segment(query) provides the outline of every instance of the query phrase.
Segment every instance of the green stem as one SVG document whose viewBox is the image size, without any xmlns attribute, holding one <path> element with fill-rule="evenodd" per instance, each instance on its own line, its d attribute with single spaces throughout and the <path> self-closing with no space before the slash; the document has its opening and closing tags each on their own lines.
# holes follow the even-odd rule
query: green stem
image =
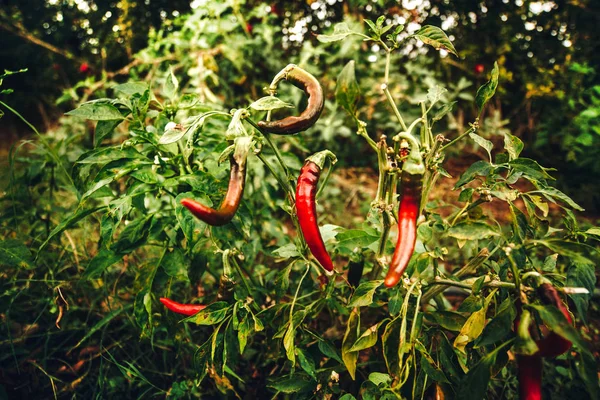
<svg viewBox="0 0 600 400">
<path fill-rule="evenodd" d="M 252 125 L 265 139 L 268 145 L 273 151 L 278 161 L 285 173 L 286 179 L 289 178 L 290 174 L 288 169 L 282 158 L 280 153 L 276 146 L 275 147 L 271 140 L 270 135 L 266 133 L 250 118 L 246 118 L 246 121 Z"/>
<path fill-rule="evenodd" d="M 441 147 L 440 151 L 442 152 L 454 144 L 470 134 L 471 133 L 475 131 L 476 130 L 472 127 L 470 128 L 462 134 L 445 145 Z"/>
<path fill-rule="evenodd" d="M 388 88 L 388 87 L 387 83 L 383 83 L 381 87 L 391 107 L 403 130 L 406 131 L 407 127 L 396 105 Z"/>
<path fill-rule="evenodd" d="M 512 249 L 508 248 L 511 249 L 507 252 L 507 256 L 510 264 L 513 277 L 517 291 L 517 293 L 520 293 L 521 289 L 521 282 L 517 264 L 516 263 L 511 253 Z"/>
</svg>

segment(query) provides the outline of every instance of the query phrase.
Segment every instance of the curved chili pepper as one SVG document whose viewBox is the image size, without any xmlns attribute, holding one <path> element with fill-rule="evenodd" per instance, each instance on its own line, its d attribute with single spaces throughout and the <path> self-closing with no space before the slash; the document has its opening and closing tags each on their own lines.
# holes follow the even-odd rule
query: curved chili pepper
<svg viewBox="0 0 600 400">
<path fill-rule="evenodd" d="M 315 154 L 307 159 L 300 172 L 297 185 L 295 205 L 299 223 L 302 234 L 305 239 L 309 249 L 319 263 L 328 271 L 333 271 L 333 264 L 324 244 L 318 225 L 315 201 L 317 186 L 321 171 L 327 158 L 331 159 L 332 164 L 338 161 L 330 151 L 326 150 Z"/>
<path fill-rule="evenodd" d="M 394 253 L 384 283 L 388 287 L 393 287 L 398 283 L 407 267 L 414 250 L 417 237 L 417 220 L 419 215 L 424 167 L 418 148 L 414 147 L 404 164 L 401 177 L 401 197 L 399 205 L 398 218 L 398 239 Z"/>
<path fill-rule="evenodd" d="M 317 79 L 311 74 L 299 67 L 293 64 L 289 64 L 275 76 L 269 88 L 273 94 L 276 90 L 278 82 L 282 80 L 286 80 L 303 91 L 308 95 L 308 101 L 306 109 L 298 116 L 289 116 L 280 120 L 270 121 L 259 121 L 258 126 L 268 133 L 281 134 L 294 134 L 307 129 L 313 125 L 319 118 L 324 106 L 324 99 L 322 87 Z"/>
<path fill-rule="evenodd" d="M 231 167 L 229 184 L 227 192 L 224 199 L 217 210 L 204 205 L 192 199 L 186 198 L 181 200 L 181 204 L 189 210 L 195 216 L 210 225 L 215 226 L 221 226 L 231 221 L 239 206 L 244 191 L 246 171 L 246 162 L 248 153 L 252 142 L 251 137 L 243 137 L 235 138 L 235 147 L 234 152 L 230 157 L 230 163 Z"/>
<path fill-rule="evenodd" d="M 159 298 L 160 302 L 168 309 L 173 312 L 188 316 L 194 315 L 206 307 L 205 305 L 185 304 L 174 301 L 168 298 Z"/>
<path fill-rule="evenodd" d="M 363 274 L 364 266 L 364 260 L 360 259 L 359 261 L 353 261 L 351 260 L 348 264 L 348 276 L 347 274 L 348 283 L 353 287 L 357 287 Z"/>
</svg>

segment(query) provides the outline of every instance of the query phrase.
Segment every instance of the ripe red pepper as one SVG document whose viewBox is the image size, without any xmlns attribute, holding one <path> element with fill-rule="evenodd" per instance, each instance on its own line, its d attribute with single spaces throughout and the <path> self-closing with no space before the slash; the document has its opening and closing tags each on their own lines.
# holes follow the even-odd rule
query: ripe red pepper
<svg viewBox="0 0 600 400">
<path fill-rule="evenodd" d="M 538 355 L 529 356 L 523 355 L 518 355 L 517 358 L 519 387 L 519 396 L 520 400 L 541 400 L 542 398 L 541 392 L 542 382 L 542 358 Z"/>
<path fill-rule="evenodd" d="M 333 271 L 333 264 L 327 251 L 319 229 L 318 224 L 315 201 L 317 186 L 321 171 L 327 158 L 331 160 L 332 164 L 337 161 L 336 157 L 330 151 L 326 150 L 315 154 L 307 159 L 300 172 L 297 185 L 295 204 L 301 231 L 311 252 L 319 263 L 328 271 Z"/>
<path fill-rule="evenodd" d="M 388 287 L 393 287 L 398 283 L 407 267 L 414 250 L 417 237 L 417 221 L 420 211 L 420 207 L 423 175 L 425 169 L 418 148 L 413 147 L 408 157 L 403 166 L 401 178 L 401 195 L 398 214 L 398 237 L 397 244 L 384 283 Z"/>
<path fill-rule="evenodd" d="M 168 309 L 173 312 L 188 316 L 194 315 L 206 307 L 205 305 L 185 304 L 176 302 L 168 298 L 160 298 L 160 302 Z"/>
<path fill-rule="evenodd" d="M 568 351 L 572 345 L 570 341 L 551 331 L 547 336 L 542 339 L 534 341 L 539 350 L 530 355 L 525 355 L 521 354 L 517 355 L 517 359 L 519 386 L 520 400 L 541 400 L 542 374 L 542 357 L 556 357 Z M 560 298 L 555 287 L 549 283 L 543 283 L 537 289 L 537 293 L 542 303 L 549 305 L 553 305 L 559 309 L 571 325 L 572 319 L 566 307 Z M 515 329 L 518 330 L 520 325 L 519 320 L 515 320 Z M 529 318 L 525 318 L 527 325 L 529 325 Z M 523 334 L 527 335 L 527 332 L 520 332 Z M 523 309 L 523 314 L 528 311 Z M 518 302 L 518 308 L 520 308 L 520 302 Z"/>
<path fill-rule="evenodd" d="M 308 101 L 306 109 L 298 116 L 289 116 L 280 120 L 270 121 L 259 121 L 258 126 L 265 132 L 277 134 L 294 134 L 307 129 L 313 125 L 319 118 L 324 106 L 324 99 L 322 87 L 317 79 L 311 74 L 294 64 L 290 64 L 276 75 L 269 87 L 270 93 L 275 93 L 279 81 L 286 80 L 305 92 L 308 96 Z"/>
<path fill-rule="evenodd" d="M 231 221 L 239 206 L 244 191 L 246 171 L 246 161 L 252 142 L 251 138 L 244 136 L 235 139 L 235 146 L 234 153 L 230 158 L 231 171 L 228 189 L 225 197 L 217 210 L 204 205 L 192 199 L 186 198 L 181 201 L 182 205 L 192 212 L 193 215 L 210 225 L 215 226 L 221 226 Z"/>
</svg>

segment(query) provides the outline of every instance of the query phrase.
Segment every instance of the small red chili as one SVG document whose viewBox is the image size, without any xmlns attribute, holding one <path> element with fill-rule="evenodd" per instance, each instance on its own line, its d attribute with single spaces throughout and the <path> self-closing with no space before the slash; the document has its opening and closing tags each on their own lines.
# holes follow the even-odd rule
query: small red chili
<svg viewBox="0 0 600 400">
<path fill-rule="evenodd" d="M 418 148 L 413 147 L 408 157 L 404 163 L 401 178 L 401 195 L 398 214 L 398 238 L 395 250 L 384 283 L 388 287 L 392 287 L 396 285 L 402 277 L 411 258 L 413 253 L 417 237 L 417 221 L 420 211 L 421 196 L 424 167 Z"/>
<path fill-rule="evenodd" d="M 160 302 L 169 310 L 183 315 L 190 316 L 194 315 L 206 307 L 205 305 L 185 304 L 174 301 L 168 298 L 160 298 Z"/>
<path fill-rule="evenodd" d="M 315 154 L 307 159 L 300 172 L 297 185 L 295 205 L 299 223 L 302 234 L 305 239 L 309 249 L 319 263 L 328 271 L 333 271 L 333 264 L 327 251 L 319 229 L 315 201 L 318 181 L 326 160 L 328 157 L 333 165 L 337 160 L 334 154 L 326 150 Z"/>
<path fill-rule="evenodd" d="M 275 93 L 279 81 L 286 80 L 305 92 L 308 96 L 308 101 L 306 109 L 298 116 L 289 116 L 280 120 L 270 121 L 259 121 L 258 126 L 265 132 L 277 134 L 294 134 L 307 129 L 313 125 L 319 118 L 324 106 L 324 99 L 322 87 L 317 79 L 311 74 L 294 64 L 290 64 L 276 75 L 269 87 L 270 93 Z"/>
<path fill-rule="evenodd" d="M 235 138 L 235 146 L 234 153 L 230 158 L 231 171 L 228 189 L 224 199 L 217 210 L 204 205 L 192 199 L 186 198 L 181 200 L 181 204 L 193 213 L 193 215 L 210 225 L 215 226 L 221 226 L 231 221 L 237 210 L 242 199 L 245 183 L 247 155 L 252 144 L 251 137 L 243 137 Z"/>
</svg>

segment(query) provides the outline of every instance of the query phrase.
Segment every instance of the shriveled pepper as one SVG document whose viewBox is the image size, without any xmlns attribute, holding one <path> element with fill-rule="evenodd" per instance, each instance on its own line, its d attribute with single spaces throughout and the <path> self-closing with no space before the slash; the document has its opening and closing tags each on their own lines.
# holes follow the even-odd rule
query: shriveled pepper
<svg viewBox="0 0 600 400">
<path fill-rule="evenodd" d="M 398 238 L 395 250 L 384 283 L 388 287 L 393 287 L 398 283 L 404 273 L 413 253 L 417 237 L 417 221 L 420 211 L 421 196 L 423 176 L 425 169 L 419 150 L 417 146 L 413 146 L 410 153 L 403 166 L 401 177 L 401 190 L 398 217 Z"/>
<path fill-rule="evenodd" d="M 206 307 L 205 305 L 185 304 L 174 301 L 168 298 L 160 298 L 160 302 L 169 310 L 183 315 L 190 316 L 194 315 Z"/>
<path fill-rule="evenodd" d="M 298 116 L 289 116 L 280 120 L 270 121 L 259 121 L 258 126 L 264 131 L 268 133 L 281 134 L 285 135 L 298 133 L 311 127 L 319 118 L 324 106 L 324 99 L 322 87 L 316 78 L 311 74 L 294 64 L 289 64 L 275 76 L 269 87 L 270 93 L 275 93 L 278 83 L 282 80 L 286 80 L 303 91 L 308 95 L 308 103 L 306 109 Z"/>
<path fill-rule="evenodd" d="M 337 160 L 335 155 L 329 151 L 325 150 L 308 157 L 300 172 L 297 184 L 295 204 L 299 223 L 302 234 L 305 239 L 309 249 L 319 263 L 328 271 L 333 271 L 333 264 L 327 251 L 319 229 L 315 201 L 319 176 L 328 157 L 333 165 Z"/>
<path fill-rule="evenodd" d="M 181 200 L 181 204 L 189 210 L 195 216 L 210 225 L 215 226 L 221 226 L 231 221 L 237 210 L 242 199 L 245 183 L 247 157 L 252 143 L 251 137 L 244 136 L 235 138 L 234 151 L 230 158 L 231 171 L 228 189 L 224 199 L 217 210 L 204 205 L 192 199 L 186 198 Z"/>
</svg>

